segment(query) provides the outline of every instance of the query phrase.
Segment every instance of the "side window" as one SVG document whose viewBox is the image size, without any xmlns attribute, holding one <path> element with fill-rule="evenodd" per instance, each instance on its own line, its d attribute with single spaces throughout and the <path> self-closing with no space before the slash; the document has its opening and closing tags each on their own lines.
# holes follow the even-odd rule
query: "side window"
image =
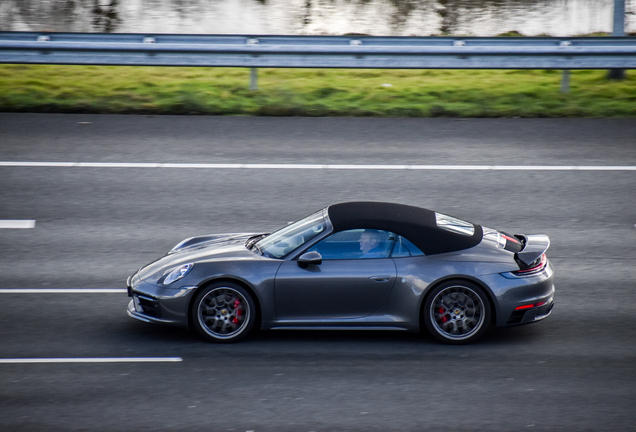
<svg viewBox="0 0 636 432">
<path fill-rule="evenodd" d="M 307 251 L 317 251 L 325 260 L 336 259 L 355 259 L 378 258 L 387 258 L 391 253 L 396 236 L 392 233 L 387 231 L 366 229 L 355 229 L 336 233 L 328 237 L 312 247 Z"/>
<path fill-rule="evenodd" d="M 415 245 L 405 238 L 398 235 L 395 242 L 395 246 L 391 255 L 392 258 L 406 257 L 415 256 L 420 256 L 425 255 Z"/>
</svg>

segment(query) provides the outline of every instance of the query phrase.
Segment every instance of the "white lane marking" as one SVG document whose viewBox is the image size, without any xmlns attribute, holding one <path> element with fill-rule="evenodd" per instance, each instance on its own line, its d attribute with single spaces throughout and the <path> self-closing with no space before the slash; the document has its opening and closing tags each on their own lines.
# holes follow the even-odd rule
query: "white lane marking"
<svg viewBox="0 0 636 432">
<path fill-rule="evenodd" d="M 22 162 L 0 161 L 0 167 L 74 167 L 97 168 L 162 168 L 185 169 L 287 169 L 310 170 L 450 170 L 459 171 L 482 170 L 529 171 L 636 171 L 636 166 L 628 165 L 589 166 L 579 165 L 422 165 L 358 164 L 248 164 L 226 163 L 119 163 L 97 162 Z"/>
<path fill-rule="evenodd" d="M 35 220 L 0 220 L 0 229 L 29 229 L 35 227 Z"/>
<path fill-rule="evenodd" d="M 127 293 L 127 289 L 58 289 L 52 288 L 48 289 L 44 288 L 40 288 L 36 289 L 0 289 L 0 294 L 79 294 L 94 294 L 115 293 L 119 294 L 123 293 Z"/>
<path fill-rule="evenodd" d="M 28 358 L 0 359 L 0 364 L 41 364 L 64 363 L 141 363 L 164 362 L 180 362 L 184 360 L 179 357 L 131 357 L 129 358 Z"/>
</svg>

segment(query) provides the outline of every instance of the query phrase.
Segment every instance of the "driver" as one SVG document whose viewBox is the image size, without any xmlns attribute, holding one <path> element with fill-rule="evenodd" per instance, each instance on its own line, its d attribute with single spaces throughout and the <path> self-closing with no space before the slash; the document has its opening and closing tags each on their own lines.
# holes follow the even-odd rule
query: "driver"
<svg viewBox="0 0 636 432">
<path fill-rule="evenodd" d="M 382 247 L 382 234 L 375 230 L 365 230 L 361 235 L 359 240 L 360 248 L 363 254 L 358 258 L 381 258 L 385 257 L 385 255 Z"/>
</svg>

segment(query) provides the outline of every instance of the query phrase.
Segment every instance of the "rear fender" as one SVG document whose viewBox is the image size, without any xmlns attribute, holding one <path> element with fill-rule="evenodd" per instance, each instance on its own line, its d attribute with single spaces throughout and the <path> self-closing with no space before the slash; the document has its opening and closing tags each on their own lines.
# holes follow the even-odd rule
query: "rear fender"
<svg viewBox="0 0 636 432">
<path fill-rule="evenodd" d="M 426 300 L 433 288 L 440 284 L 450 280 L 459 281 L 463 280 L 477 285 L 484 290 L 490 304 L 491 310 L 491 324 L 496 325 L 497 321 L 497 317 L 499 314 L 498 304 L 494 301 L 495 295 L 487 284 L 483 281 L 475 277 L 463 274 L 457 274 L 453 275 L 448 275 L 438 279 L 429 284 L 424 295 L 421 296 L 419 308 L 420 312 L 420 328 L 424 328 L 421 321 L 422 319 L 423 308 L 425 304 Z"/>
</svg>

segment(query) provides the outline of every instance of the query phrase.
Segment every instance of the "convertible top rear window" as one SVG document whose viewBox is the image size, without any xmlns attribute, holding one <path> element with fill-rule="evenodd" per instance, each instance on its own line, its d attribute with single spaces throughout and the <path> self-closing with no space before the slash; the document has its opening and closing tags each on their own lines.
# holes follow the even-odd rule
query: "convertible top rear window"
<svg viewBox="0 0 636 432">
<path fill-rule="evenodd" d="M 443 214 L 435 212 L 437 226 L 445 230 L 456 233 L 468 236 L 472 236 L 475 232 L 475 228 L 473 224 L 469 222 L 465 221 Z"/>
</svg>

